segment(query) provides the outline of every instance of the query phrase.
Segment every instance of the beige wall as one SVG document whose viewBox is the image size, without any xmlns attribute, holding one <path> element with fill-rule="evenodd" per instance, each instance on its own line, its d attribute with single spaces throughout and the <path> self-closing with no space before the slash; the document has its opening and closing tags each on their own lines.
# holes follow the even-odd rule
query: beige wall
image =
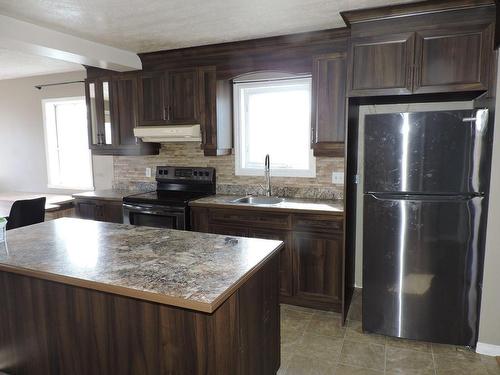
<svg viewBox="0 0 500 375">
<path fill-rule="evenodd" d="M 259 184 L 264 184 L 264 177 L 235 176 L 235 164 L 234 155 L 213 157 L 205 157 L 198 143 L 192 143 L 169 143 L 163 144 L 159 156 L 131 157 L 114 157 L 114 186 L 120 188 L 135 189 L 144 185 L 154 183 L 154 175 L 155 167 L 159 165 L 190 166 L 207 166 L 216 168 L 218 189 L 219 193 L 245 194 L 246 192 L 259 193 Z M 334 198 L 341 198 L 343 194 L 343 185 L 332 185 L 332 172 L 343 172 L 344 167 L 343 158 L 332 158 L 322 157 L 316 159 L 316 178 L 295 178 L 272 177 L 272 184 L 274 188 L 274 193 L 283 196 L 315 197 L 329 199 Z M 152 168 L 152 178 L 145 177 L 145 168 Z"/>
<path fill-rule="evenodd" d="M 35 89 L 34 85 L 66 81 L 81 80 L 87 76 L 85 71 L 74 72 L 17 79 L 0 80 L 0 191 L 52 192 L 61 190 L 47 189 L 47 172 L 45 152 L 42 107 L 41 99 L 54 98 L 85 96 L 83 84 L 77 84 L 49 87 L 39 90 Z M 95 180 L 100 184 L 111 186 L 111 179 L 112 157 L 96 159 L 96 164 L 101 166 Z"/>
<path fill-rule="evenodd" d="M 495 355 L 500 356 L 500 230 L 500 134 L 500 95 L 497 95 L 495 123 L 496 128 L 494 134 L 492 166 L 488 220 L 485 261 L 483 283 L 483 289 L 480 320 L 479 343 L 488 344 L 497 346 Z M 497 83 L 497 93 L 500 93 L 500 80 Z M 498 76 L 500 78 L 500 68 Z"/>
</svg>

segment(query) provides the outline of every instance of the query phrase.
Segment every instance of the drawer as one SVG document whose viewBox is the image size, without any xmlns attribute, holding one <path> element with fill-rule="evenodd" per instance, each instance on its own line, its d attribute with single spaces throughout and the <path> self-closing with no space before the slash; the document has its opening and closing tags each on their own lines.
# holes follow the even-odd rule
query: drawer
<svg viewBox="0 0 500 375">
<path fill-rule="evenodd" d="M 248 210 L 220 209 L 212 209 L 209 214 L 210 216 L 210 223 L 230 223 L 234 225 L 248 225 L 262 227 L 268 227 L 284 229 L 289 229 L 291 225 L 290 215 L 286 213 L 278 213 L 256 210 Z"/>
<path fill-rule="evenodd" d="M 321 215 L 307 214 L 294 214 L 292 220 L 293 226 L 293 230 L 310 231 L 335 232 L 343 232 L 343 216 L 336 217 Z"/>
</svg>

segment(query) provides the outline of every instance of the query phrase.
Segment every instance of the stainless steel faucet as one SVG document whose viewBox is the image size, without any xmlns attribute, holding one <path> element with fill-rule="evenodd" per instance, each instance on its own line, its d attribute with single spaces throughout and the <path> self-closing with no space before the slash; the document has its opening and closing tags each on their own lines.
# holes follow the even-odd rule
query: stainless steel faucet
<svg viewBox="0 0 500 375">
<path fill-rule="evenodd" d="M 272 195 L 271 183 L 270 166 L 270 158 L 268 153 L 265 157 L 265 180 L 266 184 L 265 189 L 265 195 L 269 197 Z"/>
</svg>

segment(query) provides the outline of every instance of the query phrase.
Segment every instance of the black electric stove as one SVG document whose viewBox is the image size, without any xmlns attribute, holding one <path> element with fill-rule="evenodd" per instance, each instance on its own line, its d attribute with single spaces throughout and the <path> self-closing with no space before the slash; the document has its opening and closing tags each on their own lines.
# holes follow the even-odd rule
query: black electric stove
<svg viewBox="0 0 500 375">
<path fill-rule="evenodd" d="M 156 171 L 157 190 L 153 191 L 131 195 L 124 198 L 123 203 L 124 223 L 156 227 L 186 230 L 190 230 L 190 223 L 189 202 L 202 197 L 215 194 L 216 188 L 216 173 L 214 168 L 198 167 L 183 167 L 159 166 Z"/>
</svg>

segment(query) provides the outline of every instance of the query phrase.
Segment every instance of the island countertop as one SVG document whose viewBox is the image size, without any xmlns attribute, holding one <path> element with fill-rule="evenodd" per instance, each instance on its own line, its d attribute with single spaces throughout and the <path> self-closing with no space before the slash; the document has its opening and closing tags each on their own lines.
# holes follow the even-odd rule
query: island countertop
<svg viewBox="0 0 500 375">
<path fill-rule="evenodd" d="M 214 311 L 247 280 L 265 264 L 284 244 L 280 241 L 246 238 L 146 227 L 141 227 L 76 219 L 65 218 L 7 231 L 7 247 L 0 243 L 0 270 L 76 286 L 209 313 Z"/>
</svg>

